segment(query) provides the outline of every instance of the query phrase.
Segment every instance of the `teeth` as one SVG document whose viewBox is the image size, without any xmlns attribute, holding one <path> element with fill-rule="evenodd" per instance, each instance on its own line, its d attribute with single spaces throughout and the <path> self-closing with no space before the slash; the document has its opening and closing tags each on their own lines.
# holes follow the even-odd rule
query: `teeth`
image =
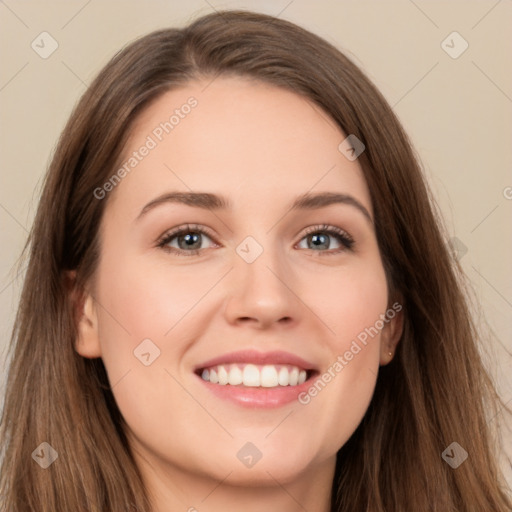
<svg viewBox="0 0 512 512">
<path fill-rule="evenodd" d="M 258 369 L 255 365 L 249 364 L 244 367 L 243 374 L 243 385 L 251 387 L 259 387 L 261 378 L 260 377 L 260 373 Z"/>
<path fill-rule="evenodd" d="M 287 368 L 286 367 L 282 367 L 279 372 L 278 377 L 278 381 L 279 385 L 284 386 L 288 385 L 290 384 L 289 379 L 289 372 Z"/>
<path fill-rule="evenodd" d="M 218 369 L 218 374 L 219 384 L 224 385 L 228 384 L 228 373 L 225 368 L 224 366 L 219 366 Z"/>
<path fill-rule="evenodd" d="M 261 373 L 261 386 L 266 387 L 276 387 L 278 384 L 278 374 L 275 366 L 267 365 L 262 368 Z"/>
<path fill-rule="evenodd" d="M 242 384 L 243 380 L 243 376 L 242 372 L 239 367 L 235 365 L 231 365 L 231 367 L 229 373 L 229 384 L 232 385 L 237 385 Z M 209 379 L 204 379 L 207 380 Z"/>
<path fill-rule="evenodd" d="M 264 387 L 269 388 L 300 385 L 306 381 L 307 377 L 307 371 L 294 366 L 288 365 L 264 365 L 260 366 L 252 364 L 232 364 L 228 365 L 219 365 L 203 370 L 201 376 L 203 380 L 216 384 L 223 385 L 229 384 L 234 386 L 241 385 L 248 387 Z"/>
</svg>

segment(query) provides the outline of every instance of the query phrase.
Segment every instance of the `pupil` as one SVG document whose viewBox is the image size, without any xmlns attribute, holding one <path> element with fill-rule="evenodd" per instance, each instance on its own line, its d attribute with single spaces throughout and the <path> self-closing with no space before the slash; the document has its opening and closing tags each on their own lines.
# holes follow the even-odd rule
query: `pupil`
<svg viewBox="0 0 512 512">
<path fill-rule="evenodd" d="M 311 239 L 313 243 L 316 247 L 328 245 L 329 237 L 323 234 L 315 234 L 314 236 L 313 234 Z"/>
<path fill-rule="evenodd" d="M 185 241 L 186 247 L 190 247 L 189 248 L 199 241 L 199 239 L 200 235 L 196 233 L 192 234 L 188 234 L 182 237 Z"/>
</svg>

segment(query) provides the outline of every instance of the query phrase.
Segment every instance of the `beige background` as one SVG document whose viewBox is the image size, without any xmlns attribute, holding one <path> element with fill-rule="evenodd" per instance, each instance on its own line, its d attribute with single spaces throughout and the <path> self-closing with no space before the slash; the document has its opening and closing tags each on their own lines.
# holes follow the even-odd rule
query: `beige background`
<svg viewBox="0 0 512 512">
<path fill-rule="evenodd" d="M 138 36 L 159 28 L 182 25 L 199 16 L 220 8 L 250 9 L 278 16 L 297 23 L 327 39 L 352 57 L 370 76 L 394 108 L 411 137 L 422 160 L 429 181 L 446 220 L 448 239 L 455 236 L 463 250 L 458 256 L 497 340 L 490 349 L 489 367 L 498 384 L 502 398 L 512 406 L 512 269 L 511 211 L 512 207 L 512 80 L 511 53 L 512 0 L 473 1 L 309 1 L 299 0 L 218 2 L 213 0 L 175 1 L 32 1 L 6 0 L 0 3 L 0 63 L 0 152 L 2 160 L 0 194 L 0 358 L 3 362 L 23 277 L 16 265 L 35 211 L 42 176 L 60 132 L 75 102 L 101 67 L 121 47 Z M 30 47 L 44 30 L 58 42 L 58 49 L 45 60 Z M 512 451 L 512 438 L 508 432 L 505 444 L 510 458 Z M 457 59 L 450 57 L 462 49 L 465 41 L 470 45 Z M 503 461 L 512 483 L 510 462 Z M 455 30 L 463 37 L 449 36 Z"/>
</svg>

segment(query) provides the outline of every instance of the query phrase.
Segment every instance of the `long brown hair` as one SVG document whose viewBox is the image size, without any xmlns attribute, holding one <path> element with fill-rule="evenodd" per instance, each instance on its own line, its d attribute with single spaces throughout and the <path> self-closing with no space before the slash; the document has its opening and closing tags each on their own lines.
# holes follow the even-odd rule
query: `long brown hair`
<svg viewBox="0 0 512 512">
<path fill-rule="evenodd" d="M 226 11 L 204 16 L 183 29 L 162 29 L 139 39 L 114 56 L 83 95 L 65 127 L 52 160 L 28 244 L 29 262 L 10 348 L 12 358 L 2 419 L 3 461 L 0 488 L 8 512 L 123 511 L 150 512 L 150 502 L 125 437 L 123 419 L 115 403 L 101 359 L 84 359 L 75 352 L 76 320 L 70 296 L 79 296 L 81 288 L 93 274 L 99 256 L 98 230 L 106 200 L 98 200 L 93 193 L 113 175 L 134 121 L 143 108 L 165 92 L 199 77 L 213 80 L 220 75 L 246 76 L 284 88 L 308 98 L 334 119 L 344 133 L 355 135 L 367 147 L 359 158 L 372 198 L 378 241 L 391 290 L 402 298 L 405 315 L 404 331 L 393 363 L 380 369 L 375 393 L 363 421 L 338 454 L 332 494 L 332 512 L 430 511 L 435 512 L 512 510 L 496 461 L 496 445 L 485 419 L 488 408 L 498 411 L 497 395 L 478 355 L 478 334 L 471 319 L 458 267 L 446 246 L 439 219 L 410 143 L 392 109 L 357 66 L 326 41 L 291 23 L 253 12 Z M 44 441 L 56 450 L 60 457 L 45 471 L 32 461 L 31 453 Z M 455 470 L 442 459 L 441 454 L 454 440 L 469 453 L 469 458 Z M 77 282 L 67 280 L 69 270 L 76 271 Z"/>
</svg>

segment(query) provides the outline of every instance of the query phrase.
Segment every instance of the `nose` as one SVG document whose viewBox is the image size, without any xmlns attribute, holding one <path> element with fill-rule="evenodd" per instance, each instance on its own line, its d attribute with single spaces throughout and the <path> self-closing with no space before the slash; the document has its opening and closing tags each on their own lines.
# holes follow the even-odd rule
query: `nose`
<svg viewBox="0 0 512 512">
<path fill-rule="evenodd" d="M 289 265 L 284 261 L 284 257 L 272 254 L 270 250 L 265 250 L 252 264 L 235 254 L 234 270 L 230 273 L 230 280 L 228 286 L 228 295 L 225 307 L 225 317 L 229 324 L 236 325 L 249 325 L 256 329 L 265 329 L 275 325 L 286 326 L 297 324 L 300 316 L 301 302 L 297 294 L 298 285 L 297 279 Z"/>
</svg>

